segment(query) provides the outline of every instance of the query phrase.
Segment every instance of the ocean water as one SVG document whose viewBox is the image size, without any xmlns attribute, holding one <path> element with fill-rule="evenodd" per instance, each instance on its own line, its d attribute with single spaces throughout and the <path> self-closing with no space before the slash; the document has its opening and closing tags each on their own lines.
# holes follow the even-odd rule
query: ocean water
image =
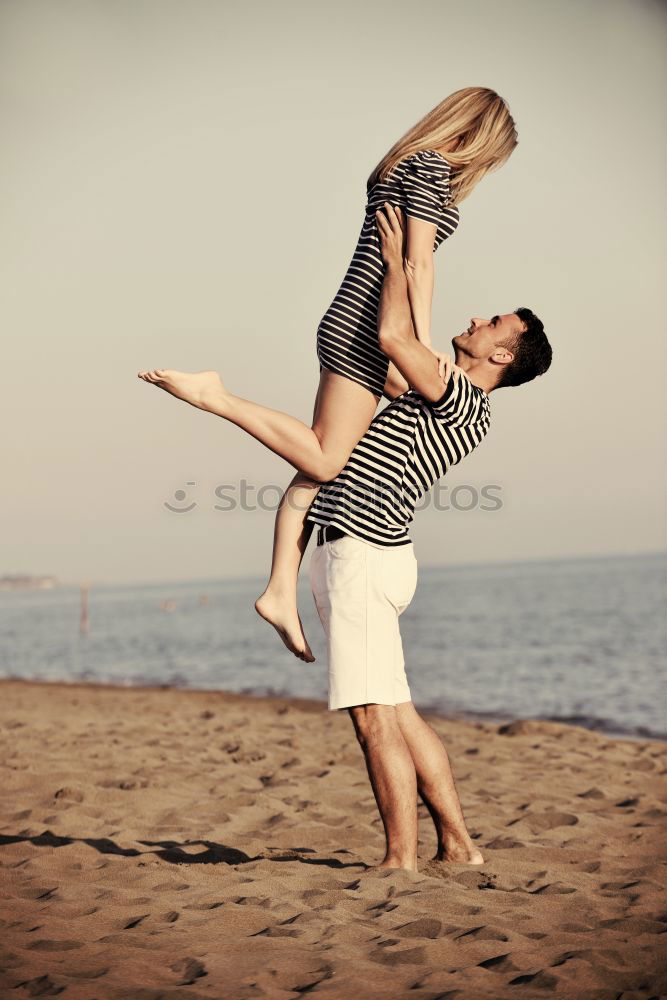
<svg viewBox="0 0 667 1000">
<path fill-rule="evenodd" d="M 420 569 L 416 596 L 400 618 L 407 672 L 415 704 L 445 714 L 494 718 L 542 718 L 567 721 L 619 735 L 666 737 L 667 680 L 664 669 L 667 554 L 640 556 L 558 560 Z M 90 631 L 80 636 L 78 589 L 0 593 L 0 675 L 6 677 L 128 685 L 169 685 L 262 694 L 273 693 L 325 699 L 326 695 L 326 661 L 323 635 L 308 585 L 306 562 L 299 592 L 302 620 L 317 660 L 308 666 L 290 655 L 251 606 L 264 581 L 251 578 L 90 588 Z"/>
</svg>

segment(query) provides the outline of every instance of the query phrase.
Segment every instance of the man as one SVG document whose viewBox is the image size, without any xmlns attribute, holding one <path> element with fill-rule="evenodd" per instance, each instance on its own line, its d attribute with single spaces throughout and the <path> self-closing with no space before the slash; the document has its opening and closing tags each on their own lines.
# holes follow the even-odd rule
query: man
<svg viewBox="0 0 667 1000">
<path fill-rule="evenodd" d="M 418 569 L 407 529 L 417 502 L 437 480 L 481 442 L 490 422 L 489 394 L 502 386 L 519 385 L 547 371 L 553 354 L 540 321 L 528 308 L 489 319 L 473 318 L 466 332 L 454 337 L 455 365 L 441 378 L 437 358 L 415 338 L 404 269 L 404 232 L 400 211 L 387 204 L 377 218 L 386 269 L 378 313 L 378 334 L 381 347 L 390 360 L 390 374 L 385 392 L 393 401 L 375 417 L 339 475 L 321 489 L 306 518 L 318 526 L 317 545 L 312 554 L 310 568 L 313 595 L 327 639 L 330 710 L 349 710 L 361 746 L 386 835 L 386 856 L 377 867 L 417 869 L 417 792 L 421 795 L 435 823 L 438 841 L 437 860 L 481 865 L 483 859 L 467 830 L 446 751 L 439 737 L 415 710 L 406 678 L 398 619 L 414 595 Z"/>
<path fill-rule="evenodd" d="M 339 475 L 322 487 L 308 514 L 308 523 L 318 525 L 318 542 L 311 559 L 311 586 L 326 635 L 329 664 L 329 708 L 349 710 L 362 750 L 387 837 L 386 856 L 377 868 L 417 868 L 417 790 L 434 818 L 438 840 L 437 859 L 478 865 L 484 861 L 468 835 L 446 752 L 439 738 L 412 706 L 405 670 L 397 618 L 411 601 L 417 583 L 417 566 L 407 528 L 418 500 L 454 464 L 471 452 L 485 436 L 490 420 L 489 393 L 504 385 L 519 385 L 548 370 L 552 353 L 539 319 L 526 308 L 488 320 L 473 318 L 467 331 L 453 338 L 455 365 L 449 357 L 438 358 L 418 341 L 413 328 L 404 269 L 404 231 L 400 211 L 386 204 L 386 216 L 377 212 L 385 271 L 378 313 L 378 341 L 391 362 L 384 394 L 393 400 L 372 422 Z M 299 458 L 284 441 L 284 424 L 294 419 L 229 393 L 215 371 L 191 373 L 158 368 L 138 376 L 194 406 L 231 421 L 299 468 Z"/>
</svg>

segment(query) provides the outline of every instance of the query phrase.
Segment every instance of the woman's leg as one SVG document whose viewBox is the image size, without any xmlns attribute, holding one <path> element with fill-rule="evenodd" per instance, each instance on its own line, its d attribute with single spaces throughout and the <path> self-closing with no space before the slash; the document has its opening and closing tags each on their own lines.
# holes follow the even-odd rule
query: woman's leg
<svg viewBox="0 0 667 1000">
<path fill-rule="evenodd" d="M 300 565 L 312 531 L 312 523 L 305 520 L 307 511 L 322 485 L 297 472 L 282 497 L 275 521 L 271 573 L 267 586 L 255 603 L 257 613 L 273 626 L 288 649 L 305 662 L 311 662 L 315 659 L 305 636 L 297 607 L 297 582 Z"/>
<path fill-rule="evenodd" d="M 310 662 L 314 659 L 304 635 L 297 609 L 296 585 L 300 563 L 310 535 L 310 528 L 306 528 L 305 515 L 321 484 L 335 477 L 345 464 L 355 445 L 368 428 L 380 398 L 362 386 L 342 376 L 322 369 L 315 405 L 312 428 L 286 414 L 237 397 L 227 391 L 215 372 L 185 373 L 161 369 L 139 373 L 139 377 L 199 408 L 215 414 L 236 424 L 300 470 L 283 496 L 276 520 L 271 577 L 266 589 L 255 605 L 258 613 L 275 627 L 286 646 L 300 658 Z"/>
<path fill-rule="evenodd" d="M 325 482 L 335 477 L 347 460 L 351 451 L 370 423 L 379 399 L 362 386 L 342 376 L 323 370 L 321 374 L 321 389 L 319 393 L 318 418 L 313 429 L 287 414 L 234 395 L 225 388 L 216 372 L 185 373 L 166 369 L 139 372 L 139 377 L 196 407 L 219 416 L 237 425 L 307 476 L 318 482 Z"/>
<path fill-rule="evenodd" d="M 275 627 L 288 649 L 307 663 L 315 659 L 304 634 L 297 606 L 297 582 L 300 565 L 312 531 L 312 523 L 305 520 L 307 512 L 322 484 L 298 472 L 283 495 L 276 518 L 270 579 L 265 590 L 255 603 L 255 608 L 262 617 Z M 331 478 L 343 467 L 354 446 L 368 428 L 379 399 L 361 386 L 344 377 L 322 370 L 313 415 L 313 429 L 323 446 L 343 432 L 346 436 L 337 454 L 339 468 L 333 469 Z"/>
</svg>

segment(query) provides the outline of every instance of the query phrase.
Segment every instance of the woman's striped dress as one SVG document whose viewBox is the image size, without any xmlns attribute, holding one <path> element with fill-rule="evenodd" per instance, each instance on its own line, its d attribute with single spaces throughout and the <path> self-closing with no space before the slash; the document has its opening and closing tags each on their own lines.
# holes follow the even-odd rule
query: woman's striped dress
<svg viewBox="0 0 667 1000">
<path fill-rule="evenodd" d="M 377 183 L 368 191 L 364 222 L 352 260 L 334 299 L 321 320 L 317 332 L 317 354 L 320 367 L 344 376 L 364 386 L 380 397 L 387 377 L 388 359 L 381 351 L 378 342 L 377 315 L 385 267 L 381 254 L 381 248 L 375 213 L 386 201 L 401 207 L 404 215 L 434 223 L 437 227 L 433 251 L 456 229 L 459 219 L 458 208 L 450 203 L 449 181 L 451 166 L 436 150 L 421 150 L 406 157 L 397 163 L 385 181 Z"/>
</svg>

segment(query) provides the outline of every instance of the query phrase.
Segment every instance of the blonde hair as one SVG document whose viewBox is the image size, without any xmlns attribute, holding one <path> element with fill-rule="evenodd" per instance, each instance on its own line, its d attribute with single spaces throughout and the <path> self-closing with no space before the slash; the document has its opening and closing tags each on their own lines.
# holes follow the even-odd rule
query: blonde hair
<svg viewBox="0 0 667 1000">
<path fill-rule="evenodd" d="M 395 143 L 373 170 L 367 181 L 367 191 L 379 180 L 384 181 L 397 162 L 416 151 L 445 146 L 460 138 L 457 147 L 443 154 L 452 169 L 450 177 L 451 204 L 457 204 L 468 196 L 486 173 L 501 166 L 508 159 L 518 142 L 516 128 L 507 104 L 495 91 L 480 87 L 467 87 L 452 93 L 422 118 Z"/>
</svg>

